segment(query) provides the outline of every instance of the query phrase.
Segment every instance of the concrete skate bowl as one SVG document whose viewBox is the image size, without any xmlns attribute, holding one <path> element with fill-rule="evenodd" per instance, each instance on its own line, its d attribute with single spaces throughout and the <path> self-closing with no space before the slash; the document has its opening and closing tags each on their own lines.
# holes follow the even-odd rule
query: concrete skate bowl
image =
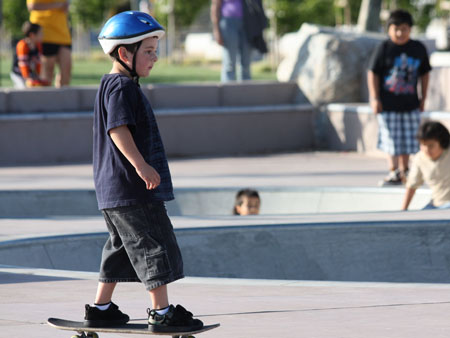
<svg viewBox="0 0 450 338">
<path fill-rule="evenodd" d="M 286 188 L 267 187 L 258 189 L 261 199 L 261 215 L 287 215 L 341 213 L 394 211 L 400 209 L 404 192 L 404 188 L 378 188 L 298 187 Z M 0 214 L 2 218 L 27 218 L 62 216 L 98 216 L 96 197 L 94 190 L 24 190 L 6 191 L 2 190 L 0 194 Z M 240 188 L 183 188 L 175 190 L 176 199 L 166 204 L 170 216 L 224 216 L 231 215 L 234 203 L 235 195 Z M 414 210 L 423 208 L 430 199 L 430 191 L 426 189 L 418 189 L 409 209 Z"/>
<path fill-rule="evenodd" d="M 450 217 L 440 220 L 427 220 L 427 211 L 421 221 L 411 219 L 404 221 L 394 219 L 352 222 L 332 214 L 326 221 L 319 222 L 298 220 L 259 216 L 257 220 L 259 224 L 248 224 L 250 219 L 241 217 L 240 222 L 236 222 L 236 217 L 228 216 L 222 218 L 223 225 L 206 227 L 176 229 L 176 233 L 184 259 L 186 276 L 267 279 L 382 282 L 450 283 Z M 102 247 L 107 237 L 106 233 L 85 234 L 35 238 L 0 242 L 0 265 L 83 271 L 98 271 Z M 374 214 L 367 214 L 367 220 L 373 218 Z M 361 214 L 359 219 L 364 219 L 366 214 Z"/>
<path fill-rule="evenodd" d="M 266 188 L 257 188 L 261 199 L 260 215 L 284 215 L 338 213 L 369 212 L 395 211 L 400 209 L 404 193 L 404 188 L 380 188 L 318 187 Z M 235 188 L 195 188 L 190 189 L 179 189 L 175 190 L 176 199 L 167 204 L 169 214 L 175 216 L 196 216 L 200 215 L 211 216 L 231 215 L 236 194 L 239 189 Z M 422 209 L 429 201 L 431 197 L 429 189 L 418 189 L 410 206 L 410 210 Z"/>
<path fill-rule="evenodd" d="M 450 212 L 431 215 L 429 211 L 406 213 L 398 212 L 404 192 L 402 188 L 258 188 L 262 200 L 261 215 L 248 217 L 232 216 L 231 212 L 237 188 L 206 188 L 202 189 L 176 189 L 176 201 L 168 203 L 168 211 L 175 219 L 177 237 L 184 257 L 185 273 L 189 276 L 300 280 L 450 283 Z M 0 242 L 0 265 L 79 271 L 98 271 L 103 244 L 108 236 L 105 232 L 46 237 L 28 238 Z M 25 191 L 28 201 L 24 204 L 24 197 L 19 191 L 9 198 L 9 214 L 21 212 L 23 217 L 46 217 L 99 215 L 95 202 L 95 194 L 91 191 L 48 191 L 35 194 Z M 427 189 L 417 191 L 412 208 L 419 209 L 428 202 L 430 195 Z M 35 210 L 24 210 L 25 205 L 34 205 Z"/>
</svg>

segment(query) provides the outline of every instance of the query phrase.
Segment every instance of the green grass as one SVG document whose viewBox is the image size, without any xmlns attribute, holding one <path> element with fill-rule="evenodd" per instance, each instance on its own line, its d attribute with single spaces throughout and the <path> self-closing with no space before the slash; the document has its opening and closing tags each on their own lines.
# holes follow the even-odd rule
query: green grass
<svg viewBox="0 0 450 338">
<path fill-rule="evenodd" d="M 220 81 L 220 64 L 216 63 L 194 62 L 183 64 L 169 64 L 164 59 L 157 62 L 149 77 L 141 80 L 141 83 L 187 83 L 210 82 L 216 82 Z M 111 62 L 107 57 L 93 58 L 88 59 L 74 58 L 73 62 L 72 77 L 71 85 L 94 85 L 98 84 L 102 75 L 109 72 L 111 68 Z M 267 65 L 262 62 L 252 64 L 253 80 L 276 80 L 276 76 Z M 0 59 L 0 87 L 12 87 L 12 83 L 10 79 L 9 74 L 11 67 L 11 58 L 3 56 Z"/>
</svg>

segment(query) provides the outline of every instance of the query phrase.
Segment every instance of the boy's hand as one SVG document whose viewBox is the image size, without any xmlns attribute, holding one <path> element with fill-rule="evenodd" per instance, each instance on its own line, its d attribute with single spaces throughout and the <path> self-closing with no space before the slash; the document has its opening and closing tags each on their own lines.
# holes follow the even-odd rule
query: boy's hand
<svg viewBox="0 0 450 338">
<path fill-rule="evenodd" d="M 370 104 L 371 107 L 374 114 L 380 114 L 378 113 L 382 112 L 382 105 L 380 100 L 378 99 L 371 99 Z"/>
<path fill-rule="evenodd" d="M 150 190 L 154 189 L 158 187 L 160 183 L 160 176 L 156 170 L 151 166 L 146 163 L 143 164 L 143 165 L 137 168 L 136 167 L 136 171 L 141 178 L 145 183 L 146 185 L 146 189 Z"/>
</svg>

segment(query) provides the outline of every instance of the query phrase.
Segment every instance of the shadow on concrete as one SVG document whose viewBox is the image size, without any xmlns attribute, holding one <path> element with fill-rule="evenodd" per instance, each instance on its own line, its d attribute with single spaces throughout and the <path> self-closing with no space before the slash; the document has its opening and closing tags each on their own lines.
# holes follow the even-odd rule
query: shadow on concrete
<svg viewBox="0 0 450 338">
<path fill-rule="evenodd" d="M 28 283 L 39 282 L 60 281 L 65 280 L 72 280 L 76 278 L 57 277 L 49 276 L 43 276 L 27 274 L 22 274 L 8 273 L 0 272 L 0 285 L 3 284 Z"/>
<path fill-rule="evenodd" d="M 203 315 L 197 315 L 195 316 L 201 318 L 212 317 L 239 316 L 248 315 L 274 314 L 285 313 L 315 312 L 316 311 L 334 311 L 347 310 L 362 309 L 385 308 L 399 307 L 420 306 L 424 306 L 446 304 L 450 304 L 450 299 L 449 301 L 433 302 L 419 302 L 407 303 L 385 304 L 379 304 L 356 306 L 330 307 L 318 308 L 293 309 L 279 310 L 267 310 L 255 311 L 239 312 L 219 313 Z M 132 321 L 143 321 L 148 318 L 133 318 Z"/>
</svg>

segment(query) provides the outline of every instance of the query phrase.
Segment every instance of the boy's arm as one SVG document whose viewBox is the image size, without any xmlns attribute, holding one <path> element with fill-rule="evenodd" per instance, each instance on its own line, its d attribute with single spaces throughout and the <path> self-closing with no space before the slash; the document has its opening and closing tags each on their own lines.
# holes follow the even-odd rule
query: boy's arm
<svg viewBox="0 0 450 338">
<path fill-rule="evenodd" d="M 22 76 L 25 80 L 31 77 L 31 71 L 29 63 L 29 49 L 26 43 L 24 43 L 24 40 L 20 40 L 16 47 L 16 52 L 18 60 L 18 65 Z"/>
<path fill-rule="evenodd" d="M 410 203 L 416 191 L 416 189 L 412 188 L 406 188 L 406 189 L 402 205 L 402 210 L 406 211 L 407 210 Z"/>
<path fill-rule="evenodd" d="M 213 28 L 213 32 L 214 38 L 218 44 L 223 46 L 223 39 L 220 32 L 219 23 L 221 15 L 222 0 L 212 0 L 210 16 Z"/>
<path fill-rule="evenodd" d="M 424 111 L 426 97 L 427 95 L 428 86 L 429 82 L 430 73 L 429 72 L 421 76 L 421 94 L 420 107 L 420 111 Z"/>
<path fill-rule="evenodd" d="M 374 114 L 379 114 L 382 110 L 382 106 L 379 95 L 379 91 L 380 77 L 371 70 L 369 70 L 368 73 L 368 79 L 367 77 L 369 94 L 370 105 Z"/>
<path fill-rule="evenodd" d="M 136 170 L 137 173 L 145 183 L 147 189 L 155 189 L 160 183 L 160 177 L 156 170 L 147 163 L 145 161 L 143 157 L 139 151 L 134 141 L 129 128 L 125 125 L 116 128 L 110 129 L 109 134 L 114 143 L 121 152 L 133 166 Z"/>
</svg>

